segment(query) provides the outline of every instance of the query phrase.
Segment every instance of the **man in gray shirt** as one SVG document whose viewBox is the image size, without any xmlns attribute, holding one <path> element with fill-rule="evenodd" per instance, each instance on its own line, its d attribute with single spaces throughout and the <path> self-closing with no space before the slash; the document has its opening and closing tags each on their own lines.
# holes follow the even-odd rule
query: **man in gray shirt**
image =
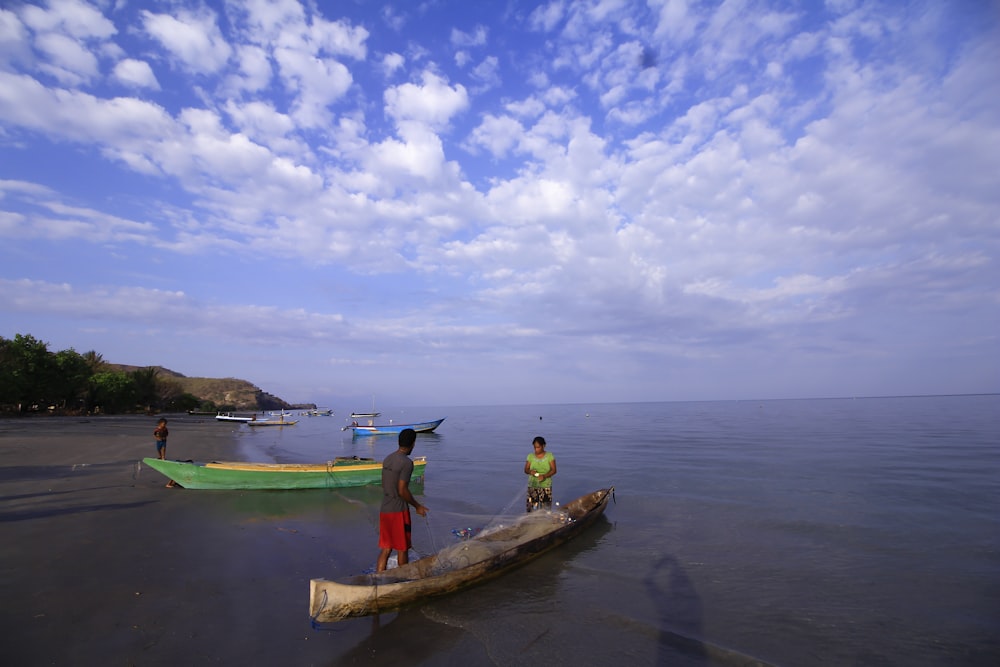
<svg viewBox="0 0 1000 667">
<path fill-rule="evenodd" d="M 396 550 L 398 566 L 408 563 L 408 552 L 412 545 L 411 538 L 411 524 L 409 505 L 413 505 L 418 515 L 426 516 L 428 509 L 416 500 L 409 489 L 409 484 L 413 470 L 413 462 L 409 457 L 415 444 L 416 434 L 414 430 L 408 428 L 401 431 L 398 438 L 398 449 L 390 454 L 383 460 L 382 475 L 383 498 L 380 510 L 379 554 L 376 567 L 377 572 L 385 571 L 392 550 Z"/>
</svg>

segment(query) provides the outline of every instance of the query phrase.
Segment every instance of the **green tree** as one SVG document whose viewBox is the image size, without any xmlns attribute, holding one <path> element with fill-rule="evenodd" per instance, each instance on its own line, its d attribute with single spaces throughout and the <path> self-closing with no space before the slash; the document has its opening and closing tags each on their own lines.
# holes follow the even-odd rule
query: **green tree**
<svg viewBox="0 0 1000 667">
<path fill-rule="evenodd" d="M 91 366 L 84 357 L 71 348 L 54 354 L 54 363 L 58 377 L 53 396 L 58 407 L 73 410 L 83 407 L 90 385 L 90 379 L 92 375 Z"/>
<path fill-rule="evenodd" d="M 16 401 L 16 393 L 14 390 L 14 359 L 13 342 L 1 336 L 0 337 L 0 406 L 12 406 Z"/>
<path fill-rule="evenodd" d="M 214 408 L 204 408 L 201 399 L 189 393 L 181 392 L 165 401 L 165 410 L 172 412 L 185 412 L 191 410 L 197 410 L 201 411 L 214 410 Z"/>
<path fill-rule="evenodd" d="M 100 372 L 91 377 L 90 407 L 93 411 L 108 413 L 120 413 L 131 409 L 135 406 L 136 390 L 134 381 L 128 374 L 120 372 Z"/>
<path fill-rule="evenodd" d="M 85 352 L 82 356 L 90 368 L 92 375 L 105 370 L 106 363 L 104 361 L 102 355 L 92 350 Z"/>
<path fill-rule="evenodd" d="M 170 412 L 183 411 L 191 409 L 196 409 L 196 405 L 192 406 L 188 405 L 189 401 L 184 397 L 191 395 L 185 393 L 181 384 L 177 381 L 165 378 L 161 376 L 158 385 L 158 405 L 163 409 Z M 181 405 L 187 406 L 182 408 Z"/>
<path fill-rule="evenodd" d="M 148 413 L 156 407 L 160 406 L 159 385 L 158 379 L 159 371 L 154 367 L 147 367 L 135 370 L 129 373 L 134 385 L 136 404 L 143 407 Z"/>
<path fill-rule="evenodd" d="M 15 406 L 19 412 L 30 408 L 35 405 L 47 407 L 56 390 L 58 375 L 52 355 L 49 353 L 47 343 L 40 341 L 29 335 L 16 334 L 13 340 L 3 340 L 0 349 L 0 367 L 2 371 L 0 378 L 0 403 Z"/>
</svg>

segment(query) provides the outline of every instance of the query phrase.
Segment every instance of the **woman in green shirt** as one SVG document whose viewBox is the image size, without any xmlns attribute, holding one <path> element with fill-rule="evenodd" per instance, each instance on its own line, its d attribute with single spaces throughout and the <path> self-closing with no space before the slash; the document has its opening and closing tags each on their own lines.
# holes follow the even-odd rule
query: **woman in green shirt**
<svg viewBox="0 0 1000 667">
<path fill-rule="evenodd" d="M 551 479 L 557 472 L 556 461 L 553 454 L 545 451 L 546 443 L 544 437 L 536 436 L 532 443 L 534 451 L 528 455 L 524 468 L 524 473 L 529 475 L 526 504 L 526 512 L 541 508 L 551 509 L 552 503 L 552 484 Z"/>
</svg>

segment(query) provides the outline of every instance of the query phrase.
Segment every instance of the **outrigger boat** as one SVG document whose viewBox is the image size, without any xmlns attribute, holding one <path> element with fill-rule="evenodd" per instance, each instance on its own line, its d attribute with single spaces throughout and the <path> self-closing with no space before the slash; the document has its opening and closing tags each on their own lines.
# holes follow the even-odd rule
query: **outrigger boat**
<svg viewBox="0 0 1000 667">
<path fill-rule="evenodd" d="M 597 520 L 603 513 L 615 487 L 608 487 L 585 495 L 555 510 L 542 510 L 523 515 L 510 524 L 487 529 L 472 537 L 437 553 L 379 573 L 361 574 L 337 580 L 313 579 L 310 584 L 310 617 L 314 623 L 334 622 L 348 618 L 383 613 L 435 596 L 444 595 L 498 576 L 573 538 Z"/>
<path fill-rule="evenodd" d="M 151 458 L 142 459 L 144 463 L 186 489 L 246 490 L 251 489 L 308 489 L 350 487 L 381 484 L 382 463 L 371 458 L 339 457 L 329 462 L 310 464 L 243 462 L 210 462 L 174 461 Z M 422 480 L 426 465 L 426 457 L 414 457 L 413 480 Z"/>
<path fill-rule="evenodd" d="M 383 424 L 375 425 L 374 420 L 382 414 L 374 411 L 371 413 L 351 413 L 352 423 L 342 428 L 342 430 L 352 429 L 355 435 L 368 435 L 397 434 L 408 428 L 418 433 L 426 433 L 434 431 L 446 418 L 424 422 L 404 424 Z M 367 420 L 368 424 L 362 424 L 358 420 Z"/>
</svg>

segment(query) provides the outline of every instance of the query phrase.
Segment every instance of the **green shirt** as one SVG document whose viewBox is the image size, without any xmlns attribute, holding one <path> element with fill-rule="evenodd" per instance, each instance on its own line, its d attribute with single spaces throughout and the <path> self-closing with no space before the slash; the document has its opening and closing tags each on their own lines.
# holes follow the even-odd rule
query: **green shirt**
<svg viewBox="0 0 1000 667">
<path fill-rule="evenodd" d="M 533 475 L 534 473 L 547 474 L 551 472 L 554 459 L 554 455 L 550 452 L 545 452 L 543 458 L 538 459 L 533 452 L 526 457 L 532 474 L 529 478 L 529 488 L 551 488 L 552 484 L 551 476 L 541 480 Z"/>
</svg>

